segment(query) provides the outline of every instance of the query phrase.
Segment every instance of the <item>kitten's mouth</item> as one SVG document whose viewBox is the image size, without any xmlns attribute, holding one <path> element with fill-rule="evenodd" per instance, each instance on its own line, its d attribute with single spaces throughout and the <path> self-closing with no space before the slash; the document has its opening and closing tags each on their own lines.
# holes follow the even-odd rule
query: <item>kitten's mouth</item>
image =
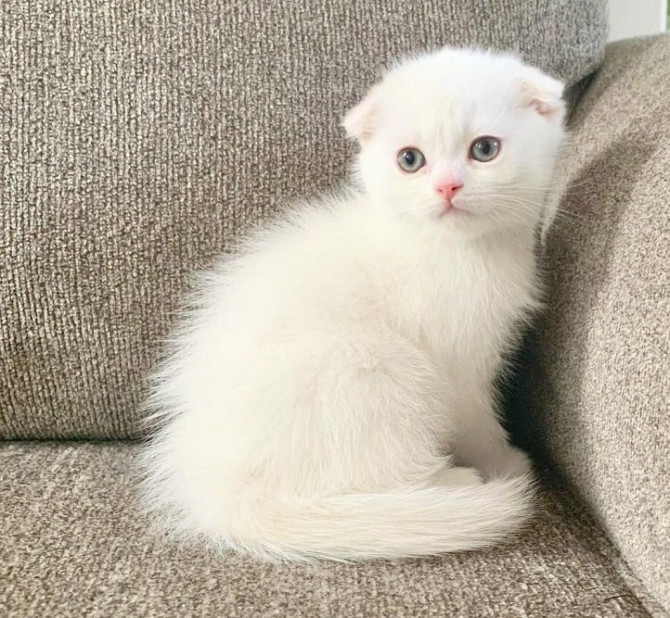
<svg viewBox="0 0 670 618">
<path fill-rule="evenodd" d="M 438 216 L 441 218 L 447 216 L 451 216 L 464 215 L 468 214 L 467 210 L 456 205 L 453 202 L 447 201 L 442 204 L 442 206 Z"/>
</svg>

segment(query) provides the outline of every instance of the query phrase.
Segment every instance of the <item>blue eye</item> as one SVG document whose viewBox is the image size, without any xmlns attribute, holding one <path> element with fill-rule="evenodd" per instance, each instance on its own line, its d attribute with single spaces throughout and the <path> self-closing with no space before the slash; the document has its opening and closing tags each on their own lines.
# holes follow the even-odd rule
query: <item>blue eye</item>
<svg viewBox="0 0 670 618">
<path fill-rule="evenodd" d="M 400 168 L 404 171 L 410 173 L 414 173 L 423 167 L 426 163 L 425 157 L 421 151 L 415 148 L 404 148 L 398 153 L 397 161 Z"/>
<path fill-rule="evenodd" d="M 472 142 L 469 153 L 471 158 L 480 162 L 488 162 L 496 158 L 500 151 L 501 144 L 499 139 L 491 136 L 482 136 L 484 137 L 479 137 Z"/>
</svg>

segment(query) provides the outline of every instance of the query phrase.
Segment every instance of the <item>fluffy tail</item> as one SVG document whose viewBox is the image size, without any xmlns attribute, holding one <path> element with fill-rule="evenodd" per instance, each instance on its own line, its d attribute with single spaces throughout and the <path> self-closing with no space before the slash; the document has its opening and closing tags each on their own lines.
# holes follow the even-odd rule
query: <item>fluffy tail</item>
<svg viewBox="0 0 670 618">
<path fill-rule="evenodd" d="M 353 494 L 315 499 L 299 499 L 267 505 L 250 510 L 229 532 L 227 543 L 236 548 L 266 558 L 297 560 L 315 558 L 346 560 L 411 557 L 482 548 L 499 542 L 522 526 L 530 515 L 532 504 L 532 481 L 528 476 L 515 479 L 503 479 L 466 487 L 432 487 L 372 494 Z"/>
</svg>

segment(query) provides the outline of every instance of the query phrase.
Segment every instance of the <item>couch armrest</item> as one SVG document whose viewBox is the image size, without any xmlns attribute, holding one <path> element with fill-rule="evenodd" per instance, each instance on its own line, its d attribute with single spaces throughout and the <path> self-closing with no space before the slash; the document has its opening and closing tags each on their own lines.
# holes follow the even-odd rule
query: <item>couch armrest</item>
<svg viewBox="0 0 670 618">
<path fill-rule="evenodd" d="M 546 248 L 548 306 L 540 328 L 538 348 L 540 374 L 534 386 L 535 405 L 549 457 L 595 511 L 637 576 L 657 600 L 670 607 L 670 421 L 670 36 L 660 36 L 619 42 L 608 47 L 605 61 L 580 101 L 571 120 L 573 141 L 567 164 L 568 188 Z"/>
</svg>

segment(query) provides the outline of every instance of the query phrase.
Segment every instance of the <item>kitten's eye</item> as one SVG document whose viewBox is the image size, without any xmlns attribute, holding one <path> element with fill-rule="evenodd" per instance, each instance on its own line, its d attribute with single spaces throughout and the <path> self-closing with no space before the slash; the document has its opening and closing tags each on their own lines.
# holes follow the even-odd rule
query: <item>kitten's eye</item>
<svg viewBox="0 0 670 618">
<path fill-rule="evenodd" d="M 484 136 L 478 138 L 473 141 L 470 147 L 470 155 L 472 159 L 481 162 L 488 162 L 496 158 L 500 151 L 500 140 L 494 137 L 488 136 Z"/>
<path fill-rule="evenodd" d="M 421 151 L 415 148 L 405 148 L 399 152 L 397 159 L 399 167 L 406 172 L 411 173 L 416 172 L 423 167 L 426 163 L 425 157 Z"/>
</svg>

